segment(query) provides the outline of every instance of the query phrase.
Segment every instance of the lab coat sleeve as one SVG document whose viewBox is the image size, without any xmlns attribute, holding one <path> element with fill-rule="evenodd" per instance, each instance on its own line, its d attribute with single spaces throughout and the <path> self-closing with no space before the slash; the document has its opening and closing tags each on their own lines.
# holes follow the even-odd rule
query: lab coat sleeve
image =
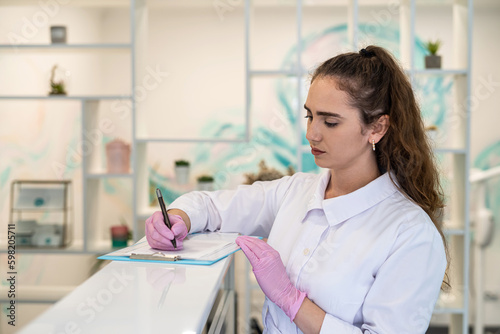
<svg viewBox="0 0 500 334">
<path fill-rule="evenodd" d="M 331 315 L 327 314 L 322 325 L 321 333 L 404 334 L 420 334 L 426 332 L 439 294 L 446 267 L 446 256 L 441 236 L 427 217 L 426 223 L 419 223 L 405 228 L 398 234 L 390 253 L 376 273 L 375 280 L 366 297 L 362 307 L 363 323 L 360 329 Z"/>
<path fill-rule="evenodd" d="M 184 195 L 175 200 L 169 207 L 169 209 L 177 208 L 183 210 L 189 217 L 191 221 L 191 228 L 190 233 L 205 231 L 238 232 L 247 235 L 253 235 L 267 237 L 269 233 L 281 201 L 291 185 L 294 177 L 286 176 L 278 180 L 261 182 L 256 182 L 251 185 L 240 185 L 236 190 L 222 190 L 210 192 L 206 191 L 195 191 Z"/>
</svg>

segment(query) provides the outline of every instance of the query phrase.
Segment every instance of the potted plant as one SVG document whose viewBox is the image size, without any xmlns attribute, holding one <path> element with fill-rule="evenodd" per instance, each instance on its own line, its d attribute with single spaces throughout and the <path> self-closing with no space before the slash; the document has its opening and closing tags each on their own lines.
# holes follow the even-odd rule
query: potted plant
<svg viewBox="0 0 500 334">
<path fill-rule="evenodd" d="M 212 191 L 213 189 L 213 185 L 214 179 L 212 176 L 208 175 L 202 175 L 197 178 L 198 184 L 198 190 L 207 191 Z"/>
<path fill-rule="evenodd" d="M 50 83 L 51 90 L 48 95 L 65 95 L 67 94 L 66 89 L 66 84 L 63 78 L 67 80 L 69 76 L 69 72 L 61 69 L 58 69 L 58 65 L 54 65 L 51 70 Z"/>
<path fill-rule="evenodd" d="M 436 125 L 425 126 L 425 131 L 426 131 L 429 138 L 432 142 L 434 142 L 436 141 L 438 128 Z"/>
<path fill-rule="evenodd" d="M 425 42 L 425 47 L 429 54 L 425 58 L 425 67 L 428 68 L 441 68 L 441 56 L 437 55 L 437 51 L 438 52 L 441 45 L 441 41 L 438 39 L 434 40 L 436 41 L 429 40 L 426 44 Z"/>
<path fill-rule="evenodd" d="M 268 181 L 278 179 L 286 175 L 274 168 L 267 166 L 264 160 L 259 161 L 259 169 L 258 173 L 249 173 L 245 174 L 246 180 L 245 184 L 249 184 L 250 185 L 257 181 Z M 291 176 L 296 172 L 290 165 L 287 169 L 287 175 Z"/>
<path fill-rule="evenodd" d="M 117 248 L 126 247 L 128 243 L 128 240 L 132 238 L 131 232 L 128 227 L 124 218 L 122 216 L 120 219 L 121 221 L 121 225 L 115 225 L 110 227 L 111 236 L 112 242 L 112 246 L 113 248 Z"/>
<path fill-rule="evenodd" d="M 176 160 L 175 163 L 175 168 L 176 182 L 179 184 L 187 184 L 189 181 L 189 169 L 190 165 L 189 161 L 185 160 Z"/>
</svg>

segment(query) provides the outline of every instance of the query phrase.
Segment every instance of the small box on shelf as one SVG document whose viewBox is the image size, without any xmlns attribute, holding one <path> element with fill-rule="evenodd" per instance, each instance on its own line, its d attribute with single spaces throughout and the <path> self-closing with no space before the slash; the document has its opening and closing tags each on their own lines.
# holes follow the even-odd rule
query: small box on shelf
<svg viewBox="0 0 500 334">
<path fill-rule="evenodd" d="M 20 247 L 38 247 L 59 248 L 68 246 L 71 242 L 71 234 L 72 220 L 70 201 L 70 189 L 71 181 L 33 180 L 17 180 L 12 182 L 11 187 L 10 224 L 14 226 L 18 235 L 17 244 Z"/>
</svg>

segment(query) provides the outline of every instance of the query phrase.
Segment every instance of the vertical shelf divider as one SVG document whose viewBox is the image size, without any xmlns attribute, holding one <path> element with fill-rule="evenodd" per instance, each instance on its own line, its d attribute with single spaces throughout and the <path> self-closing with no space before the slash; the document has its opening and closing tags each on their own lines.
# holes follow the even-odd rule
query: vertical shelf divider
<svg viewBox="0 0 500 334">
<path fill-rule="evenodd" d="M 137 187 L 135 188 L 136 194 L 136 209 L 138 215 L 136 221 L 138 221 L 140 216 L 144 212 L 140 211 L 148 207 L 148 191 L 149 187 L 148 180 L 147 157 L 147 143 L 142 142 L 136 144 L 136 160 L 135 178 L 137 183 Z"/>
<path fill-rule="evenodd" d="M 303 71 L 302 66 L 302 52 L 303 48 L 302 37 L 302 16 L 303 4 L 302 0 L 297 0 L 296 5 L 297 6 L 296 11 L 297 37 L 297 57 L 296 61 L 297 61 L 295 72 L 296 72 L 297 88 L 297 97 L 296 116 L 297 146 L 297 170 L 302 172 L 302 151 L 300 150 L 300 146 L 302 143 L 302 129 L 301 125 L 300 120 L 301 113 L 303 109 L 301 105 L 302 99 L 301 100 L 303 88 L 302 75 Z"/>
<path fill-rule="evenodd" d="M 348 9 L 348 14 L 347 29 L 349 41 L 353 51 L 355 52 L 359 49 L 358 45 L 359 33 L 359 7 L 358 0 L 349 0 Z"/>
<path fill-rule="evenodd" d="M 413 72 L 414 66 L 412 52 L 412 46 L 415 42 L 414 33 L 415 24 L 414 26 L 414 16 L 411 9 L 410 0 L 401 0 L 399 7 L 400 17 L 399 16 L 400 34 L 400 49 L 401 61 L 402 65 L 410 71 L 410 78 L 413 79 Z"/>
<path fill-rule="evenodd" d="M 131 0 L 131 9 L 130 18 L 132 27 L 131 32 L 132 55 L 131 68 L 132 78 L 131 83 L 132 101 L 132 151 L 131 155 L 133 170 L 133 194 L 132 198 L 133 222 L 133 238 L 134 242 L 140 240 L 139 229 L 139 217 L 141 208 L 144 201 L 146 201 L 147 192 L 143 188 L 148 186 L 148 182 L 146 154 L 146 149 L 147 143 L 138 143 L 137 139 L 138 133 L 137 125 L 138 119 L 141 109 L 135 98 L 135 92 L 136 82 L 138 78 L 142 78 L 146 75 L 147 56 L 146 52 L 148 43 L 149 10 L 145 0 Z"/>
</svg>

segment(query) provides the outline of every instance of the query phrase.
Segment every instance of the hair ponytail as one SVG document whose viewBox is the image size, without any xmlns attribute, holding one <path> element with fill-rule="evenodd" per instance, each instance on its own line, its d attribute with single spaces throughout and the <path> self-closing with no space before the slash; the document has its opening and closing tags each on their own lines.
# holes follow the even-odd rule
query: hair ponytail
<svg viewBox="0 0 500 334">
<path fill-rule="evenodd" d="M 405 195 L 421 207 L 430 217 L 442 237 L 449 263 L 448 252 L 440 218 L 441 210 L 444 206 L 444 195 L 440 183 L 439 174 L 430 143 L 425 133 L 424 126 L 419 107 L 416 101 L 410 81 L 397 61 L 390 53 L 381 47 L 369 46 L 356 53 L 345 53 L 332 58 L 320 65 L 313 74 L 311 82 L 317 78 L 328 77 L 334 78 L 339 88 L 348 94 L 351 106 L 359 110 L 362 122 L 367 126 L 373 123 L 382 115 L 389 115 L 390 124 L 387 132 L 377 145 L 376 156 L 378 167 L 382 173 L 387 171 L 393 182 Z M 446 273 L 442 288 L 449 287 L 448 277 Z"/>
</svg>

